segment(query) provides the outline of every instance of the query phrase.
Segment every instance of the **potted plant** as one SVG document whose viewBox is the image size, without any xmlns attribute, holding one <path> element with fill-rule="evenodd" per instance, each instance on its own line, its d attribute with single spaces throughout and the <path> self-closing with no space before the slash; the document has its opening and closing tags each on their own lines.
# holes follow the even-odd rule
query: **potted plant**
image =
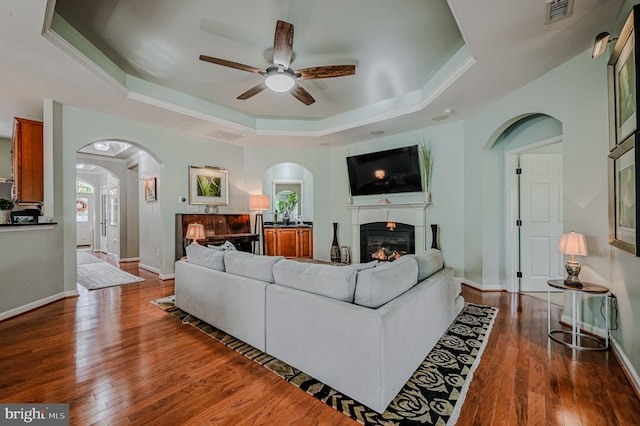
<svg viewBox="0 0 640 426">
<path fill-rule="evenodd" d="M 14 205 L 13 201 L 4 198 L 0 198 L 0 223 L 5 224 L 6 224 L 10 223 L 11 211 L 13 209 Z"/>
<path fill-rule="evenodd" d="M 276 212 L 283 215 L 283 223 L 288 226 L 291 212 L 296 208 L 298 201 L 296 192 L 291 192 L 288 194 L 281 194 L 276 204 Z"/>
<path fill-rule="evenodd" d="M 423 188 L 425 195 L 425 201 L 429 203 L 431 202 L 431 182 L 433 167 L 433 159 L 432 155 L 430 142 L 426 142 L 423 137 L 420 146 L 421 164 L 423 171 L 422 176 L 423 184 Z"/>
</svg>

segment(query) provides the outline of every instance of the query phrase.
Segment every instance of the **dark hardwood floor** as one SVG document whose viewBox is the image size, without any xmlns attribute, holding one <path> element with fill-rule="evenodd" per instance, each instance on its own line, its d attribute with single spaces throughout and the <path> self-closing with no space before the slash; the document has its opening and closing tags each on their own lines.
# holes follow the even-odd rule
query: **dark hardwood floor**
<svg viewBox="0 0 640 426">
<path fill-rule="evenodd" d="M 150 304 L 150 300 L 173 294 L 173 281 L 159 281 L 156 275 L 137 268 L 137 263 L 122 263 L 122 269 L 145 278 L 145 282 L 91 291 L 80 288 L 80 297 L 62 300 L 0 323 L 0 402 L 27 402 L 70 403 L 71 425 L 100 424 L 215 425 L 290 425 L 353 425 L 357 423 L 282 380 L 270 372 Z M 483 293 L 465 286 L 463 291 L 466 301 L 500 307 L 500 311 L 479 368 L 475 372 L 458 424 L 463 425 L 518 425 L 539 424 L 568 425 L 636 425 L 640 423 L 640 402 L 611 352 L 577 352 L 551 341 L 546 336 L 546 302 L 529 296 L 500 293 Z M 559 320 L 560 308 L 552 308 L 553 321 Z"/>
</svg>

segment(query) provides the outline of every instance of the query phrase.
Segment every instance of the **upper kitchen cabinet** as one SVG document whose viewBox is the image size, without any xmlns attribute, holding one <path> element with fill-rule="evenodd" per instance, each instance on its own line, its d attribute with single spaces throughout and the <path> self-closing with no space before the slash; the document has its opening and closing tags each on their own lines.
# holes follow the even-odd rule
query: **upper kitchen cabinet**
<svg viewBox="0 0 640 426">
<path fill-rule="evenodd" d="M 16 117 L 14 125 L 13 142 L 13 168 L 14 190 L 17 203 L 43 203 L 44 197 L 43 131 L 43 123 L 38 121 L 30 120 Z"/>
</svg>

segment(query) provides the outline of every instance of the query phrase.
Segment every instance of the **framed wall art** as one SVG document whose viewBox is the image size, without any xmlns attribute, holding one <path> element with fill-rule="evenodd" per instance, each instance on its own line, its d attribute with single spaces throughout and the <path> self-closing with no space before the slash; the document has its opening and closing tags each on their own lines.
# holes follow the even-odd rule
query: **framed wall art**
<svg viewBox="0 0 640 426">
<path fill-rule="evenodd" d="M 609 146 L 610 151 L 620 144 L 632 133 L 638 129 L 637 102 L 637 72 L 638 68 L 635 44 L 635 19 L 640 16 L 640 9 L 637 5 L 632 10 L 614 47 L 608 66 L 609 96 L 610 138 Z"/>
<path fill-rule="evenodd" d="M 190 204 L 228 205 L 228 171 L 210 167 L 201 167 L 189 166 L 189 186 Z"/>
<path fill-rule="evenodd" d="M 146 202 L 150 202 L 157 201 L 157 191 L 156 184 L 157 186 L 157 181 L 156 177 L 149 177 L 144 179 L 144 194 Z"/>
<path fill-rule="evenodd" d="M 636 133 L 634 133 L 612 151 L 609 155 L 609 244 L 629 252 L 640 257 L 637 228 L 638 218 L 637 204 L 638 170 L 638 154 L 636 148 Z"/>
</svg>

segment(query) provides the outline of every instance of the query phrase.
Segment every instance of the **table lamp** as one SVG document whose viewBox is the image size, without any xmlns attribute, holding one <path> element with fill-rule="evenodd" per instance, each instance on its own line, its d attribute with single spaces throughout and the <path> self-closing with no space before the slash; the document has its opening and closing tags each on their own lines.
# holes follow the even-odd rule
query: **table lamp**
<svg viewBox="0 0 640 426">
<path fill-rule="evenodd" d="M 249 210 L 257 210 L 254 228 L 254 233 L 259 235 L 259 242 L 261 249 L 261 253 L 259 254 L 264 254 L 263 224 L 263 215 L 262 211 L 270 209 L 270 200 L 268 195 L 249 195 Z"/>
<path fill-rule="evenodd" d="M 575 258 L 575 256 L 587 256 L 587 247 L 584 235 L 575 233 L 573 230 L 569 233 L 562 234 L 558 246 L 558 252 L 566 255 L 570 255 L 570 259 L 566 261 L 565 267 L 568 275 L 564 282 L 566 286 L 578 288 L 582 288 L 583 286 L 578 276 L 581 269 L 581 265 Z"/>
<path fill-rule="evenodd" d="M 187 230 L 186 234 L 186 238 L 188 238 L 192 240 L 191 244 L 198 244 L 197 240 L 200 239 L 205 239 L 204 226 L 201 224 L 189 224 Z"/>
</svg>

